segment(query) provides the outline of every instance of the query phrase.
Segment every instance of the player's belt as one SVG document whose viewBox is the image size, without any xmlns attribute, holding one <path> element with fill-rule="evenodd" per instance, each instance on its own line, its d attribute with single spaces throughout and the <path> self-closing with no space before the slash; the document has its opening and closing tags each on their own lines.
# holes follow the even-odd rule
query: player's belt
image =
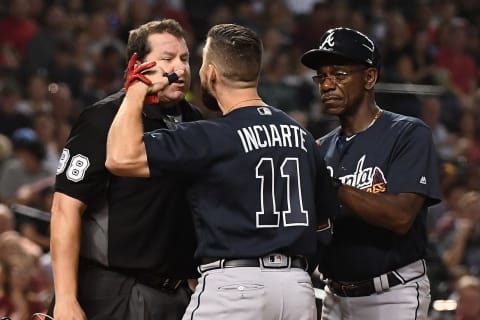
<svg viewBox="0 0 480 320">
<path fill-rule="evenodd" d="M 299 268 L 303 270 L 306 270 L 308 266 L 306 259 L 302 256 L 292 257 L 281 254 L 271 254 L 263 257 L 255 258 L 246 258 L 236 259 L 226 258 L 218 259 L 212 262 L 202 261 L 205 263 L 198 267 L 199 272 L 202 273 L 211 270 L 225 268 L 250 267 L 258 267 L 268 269 Z"/>
<path fill-rule="evenodd" d="M 339 296 L 346 297 L 357 297 L 368 296 L 376 293 L 380 293 L 402 283 L 406 283 L 419 278 L 425 275 L 426 271 L 425 261 L 422 258 L 397 270 L 388 272 L 372 279 L 354 282 L 340 281 L 336 281 L 332 279 L 327 280 L 327 284 L 330 291 Z"/>
</svg>

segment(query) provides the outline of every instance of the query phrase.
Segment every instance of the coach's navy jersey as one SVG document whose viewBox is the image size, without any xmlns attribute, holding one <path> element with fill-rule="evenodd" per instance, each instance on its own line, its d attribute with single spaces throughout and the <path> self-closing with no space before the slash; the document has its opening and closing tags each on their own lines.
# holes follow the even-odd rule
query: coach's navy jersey
<svg viewBox="0 0 480 320">
<path fill-rule="evenodd" d="M 315 240 L 316 222 L 336 210 L 333 193 L 330 188 L 328 174 L 312 135 L 283 112 L 271 107 L 252 107 L 238 108 L 222 118 L 181 124 L 174 131 L 160 130 L 144 136 L 151 176 L 161 176 L 166 172 L 174 170 L 191 181 L 189 193 L 198 241 L 197 257 L 255 257 L 275 252 L 292 255 L 313 253 L 316 247 Z"/>
<path fill-rule="evenodd" d="M 333 240 L 320 267 L 322 272 L 332 279 L 348 281 L 357 281 L 371 278 L 425 257 L 426 239 L 425 223 L 427 206 L 438 202 L 441 196 L 439 184 L 438 166 L 430 129 L 419 119 L 384 111 L 382 115 L 370 128 L 347 139 L 340 135 L 340 127 L 321 138 L 321 151 L 331 175 L 339 178 L 345 184 L 373 193 L 415 193 L 425 195 L 427 201 L 406 235 L 398 235 L 386 229 L 369 224 L 344 208 L 333 224 Z"/>
<path fill-rule="evenodd" d="M 152 271 L 165 275 L 184 277 L 195 274 L 193 255 L 196 244 L 192 218 L 188 208 L 186 191 L 181 182 L 176 176 L 167 176 L 160 178 L 132 178 L 112 176 L 105 167 L 107 133 L 124 95 L 121 91 L 84 110 L 74 126 L 62 154 L 56 177 L 56 191 L 77 199 L 86 204 L 87 208 L 82 218 L 81 256 L 110 267 L 146 270 Z M 163 110 L 155 105 L 145 106 L 143 121 L 145 130 L 149 131 L 166 127 Z M 200 118 L 200 114 L 185 102 L 181 107 L 183 121 L 192 121 Z"/>
</svg>

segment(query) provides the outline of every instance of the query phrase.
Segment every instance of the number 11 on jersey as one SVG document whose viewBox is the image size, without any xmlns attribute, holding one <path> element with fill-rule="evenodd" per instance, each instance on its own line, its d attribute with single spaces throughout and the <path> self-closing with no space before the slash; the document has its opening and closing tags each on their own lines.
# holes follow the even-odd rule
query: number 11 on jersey
<svg viewBox="0 0 480 320">
<path fill-rule="evenodd" d="M 284 227 L 295 226 L 309 226 L 308 215 L 308 211 L 304 209 L 303 204 L 299 164 L 299 158 L 289 157 L 284 159 L 280 166 L 280 177 L 281 181 L 276 181 L 276 164 L 272 158 L 261 158 L 256 167 L 256 178 L 260 180 L 260 200 L 261 206 L 260 211 L 256 211 L 256 224 L 257 228 L 274 228 L 280 226 L 280 217 L 282 217 L 282 221 Z M 276 207 L 279 203 L 282 207 L 282 216 Z"/>
</svg>

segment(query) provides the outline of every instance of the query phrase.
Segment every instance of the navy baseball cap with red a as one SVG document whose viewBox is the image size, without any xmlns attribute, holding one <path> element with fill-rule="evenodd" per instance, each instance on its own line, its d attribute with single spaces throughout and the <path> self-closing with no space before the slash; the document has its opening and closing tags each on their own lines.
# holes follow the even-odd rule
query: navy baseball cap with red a
<svg viewBox="0 0 480 320">
<path fill-rule="evenodd" d="M 371 67 L 379 68 L 380 57 L 378 48 L 372 40 L 361 32 L 348 28 L 341 27 L 330 29 L 322 35 L 319 48 L 308 51 L 302 55 L 301 62 L 308 67 L 317 70 L 320 66 L 336 64 L 339 62 L 361 64 Z"/>
</svg>

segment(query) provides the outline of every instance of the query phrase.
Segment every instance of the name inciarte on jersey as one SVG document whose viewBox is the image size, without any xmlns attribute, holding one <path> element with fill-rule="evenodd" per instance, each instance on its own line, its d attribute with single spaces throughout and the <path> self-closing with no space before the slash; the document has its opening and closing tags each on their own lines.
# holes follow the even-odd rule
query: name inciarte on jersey
<svg viewBox="0 0 480 320">
<path fill-rule="evenodd" d="M 339 178 L 342 182 L 344 184 L 356 187 L 356 188 L 364 190 L 371 193 L 381 193 L 387 191 L 387 182 L 384 175 L 383 171 L 378 167 L 374 167 L 364 168 L 364 163 L 367 155 L 363 155 L 358 162 L 354 173 Z M 331 175 L 333 176 L 333 168 L 330 166 L 326 166 Z"/>
<path fill-rule="evenodd" d="M 247 127 L 237 130 L 239 136 L 245 153 L 262 148 L 275 147 L 279 147 L 300 148 L 306 152 L 307 152 L 305 145 L 305 137 L 308 133 L 297 125 L 279 125 L 271 124 L 269 125 L 256 125 Z"/>
</svg>

